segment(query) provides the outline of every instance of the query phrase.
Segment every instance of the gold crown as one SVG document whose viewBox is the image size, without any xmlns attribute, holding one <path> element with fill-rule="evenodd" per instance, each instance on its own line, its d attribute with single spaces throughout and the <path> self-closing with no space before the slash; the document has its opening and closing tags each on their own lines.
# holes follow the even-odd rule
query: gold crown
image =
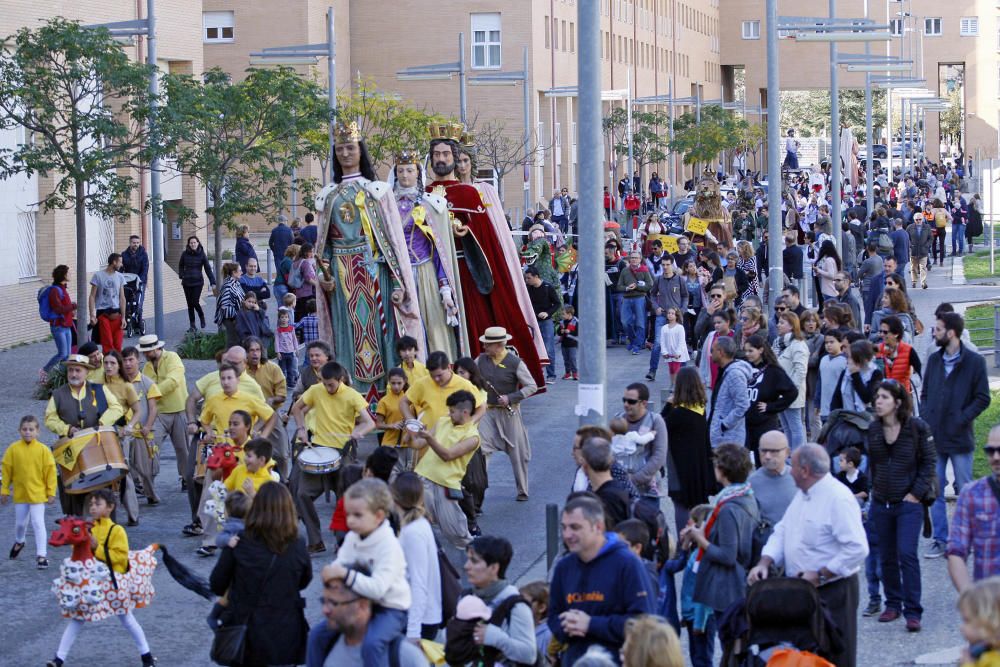
<svg viewBox="0 0 1000 667">
<path fill-rule="evenodd" d="M 467 131 L 462 134 L 458 142 L 463 146 L 467 148 L 473 148 L 475 145 L 475 134 Z"/>
<path fill-rule="evenodd" d="M 347 123 L 339 122 L 335 126 L 334 133 L 335 143 L 348 143 L 361 141 L 361 135 L 357 121 L 351 121 Z"/>
<path fill-rule="evenodd" d="M 462 123 L 455 122 L 439 123 L 429 123 L 428 129 L 431 139 L 445 139 L 458 142 L 463 136 L 465 129 Z"/>
<path fill-rule="evenodd" d="M 395 165 L 402 165 L 419 164 L 421 161 L 421 154 L 417 149 L 411 148 L 405 148 L 396 153 L 395 159 Z"/>
</svg>

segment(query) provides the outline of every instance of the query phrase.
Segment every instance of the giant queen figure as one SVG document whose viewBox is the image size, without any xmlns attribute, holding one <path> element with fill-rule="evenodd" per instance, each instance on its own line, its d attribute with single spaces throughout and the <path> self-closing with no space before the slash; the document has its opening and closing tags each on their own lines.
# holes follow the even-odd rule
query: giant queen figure
<svg viewBox="0 0 1000 667">
<path fill-rule="evenodd" d="M 333 181 L 318 194 L 316 201 L 320 224 L 317 247 L 322 294 L 317 301 L 320 337 L 331 343 L 337 359 L 348 371 L 353 385 L 373 406 L 385 389 L 388 370 L 400 364 L 395 344 L 402 335 L 411 335 L 418 341 L 423 356 L 423 329 L 409 255 L 395 199 L 388 184 L 377 179 L 356 122 L 336 126 Z"/>
<path fill-rule="evenodd" d="M 460 182 L 456 175 L 456 166 L 462 152 L 459 142 L 464 130 L 461 124 L 431 124 L 430 161 L 432 179 L 426 188 L 429 193 L 445 197 L 452 220 L 462 302 L 460 309 L 464 317 L 471 356 L 476 357 L 483 351 L 479 338 L 490 326 L 503 326 L 512 337 L 510 341 L 540 387 L 545 387 L 542 364 L 549 361 L 539 350 L 535 340 L 538 335 L 537 321 L 529 301 L 524 303 L 521 294 L 527 294 L 516 248 L 510 236 L 510 229 L 504 220 L 502 227 L 490 214 L 481 192 L 473 185 Z M 503 217 L 502 209 L 498 208 L 496 215 Z"/>
</svg>

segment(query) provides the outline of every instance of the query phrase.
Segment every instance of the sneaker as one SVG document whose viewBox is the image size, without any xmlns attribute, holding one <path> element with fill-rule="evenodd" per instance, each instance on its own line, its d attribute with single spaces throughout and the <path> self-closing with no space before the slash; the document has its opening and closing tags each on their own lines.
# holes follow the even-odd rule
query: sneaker
<svg viewBox="0 0 1000 667">
<path fill-rule="evenodd" d="M 922 289 L 928 289 L 928 287 L 927 283 L 923 283 L 922 285 Z"/>
<path fill-rule="evenodd" d="M 572 378 L 572 373 L 567 372 L 562 376 L 562 380 L 571 380 Z"/>
<path fill-rule="evenodd" d="M 127 527 L 134 527 L 139 525 L 139 521 L 138 518 L 129 518 L 126 523 Z"/>
<path fill-rule="evenodd" d="M 899 611 L 895 609 L 886 608 L 878 618 L 878 622 L 883 623 L 892 622 L 898 619 L 901 615 Z"/>
<path fill-rule="evenodd" d="M 482 536 L 482 531 L 478 524 L 474 524 L 469 527 L 469 532 L 472 537 L 477 537 Z"/>
<path fill-rule="evenodd" d="M 58 657 L 54 657 L 46 663 L 46 667 L 63 667 L 64 661 Z"/>
<path fill-rule="evenodd" d="M 930 559 L 937 558 L 943 558 L 946 554 L 946 545 L 938 541 L 934 541 L 924 554 L 924 558 Z"/>
<path fill-rule="evenodd" d="M 15 542 L 11 548 L 9 554 L 9 559 L 13 560 L 17 558 L 24 547 L 26 543 L 22 542 Z"/>
<path fill-rule="evenodd" d="M 326 547 L 323 541 L 307 546 L 307 550 L 310 555 L 322 553 L 326 551 Z"/>
<path fill-rule="evenodd" d="M 645 379 L 649 381 L 655 381 L 655 372 L 651 371 L 646 374 Z"/>
<path fill-rule="evenodd" d="M 911 284 L 912 289 L 913 288 L 916 288 L 916 283 L 914 280 Z"/>
<path fill-rule="evenodd" d="M 631 351 L 632 355 L 638 355 L 640 354 L 640 350 L 638 349 L 634 349 Z"/>
<path fill-rule="evenodd" d="M 523 502 L 528 501 L 529 497 L 527 494 L 523 493 L 519 493 L 517 496 L 516 500 L 519 502 Z"/>
<path fill-rule="evenodd" d="M 187 525 L 182 529 L 182 534 L 187 537 L 201 536 L 204 532 L 202 526 L 198 522 L 194 522 Z"/>
<path fill-rule="evenodd" d="M 49 565 L 49 562 L 47 558 L 39 555 L 36 559 L 36 568 L 40 570 L 48 569 Z"/>
<path fill-rule="evenodd" d="M 157 661 L 155 657 L 151 653 L 147 652 L 147 653 L 140 655 L 143 667 L 154 667 Z"/>
<path fill-rule="evenodd" d="M 573 378 L 572 378 L 574 381 L 578 381 L 579 379 L 578 373 L 576 372 L 573 373 Z"/>
<path fill-rule="evenodd" d="M 863 612 L 863 616 L 868 617 L 879 615 L 882 609 L 882 605 L 880 600 L 871 600 L 868 605 Z"/>
<path fill-rule="evenodd" d="M 213 545 L 207 545 L 198 548 L 195 553 L 200 556 L 205 557 L 209 557 L 214 555 L 217 547 Z"/>
<path fill-rule="evenodd" d="M 551 376 L 546 378 L 546 384 L 553 384 L 557 381 L 556 380 L 555 376 Z"/>
<path fill-rule="evenodd" d="M 921 620 L 918 618 L 912 617 L 914 618 L 906 618 L 906 630 L 909 632 L 918 632 L 922 630 Z"/>
</svg>

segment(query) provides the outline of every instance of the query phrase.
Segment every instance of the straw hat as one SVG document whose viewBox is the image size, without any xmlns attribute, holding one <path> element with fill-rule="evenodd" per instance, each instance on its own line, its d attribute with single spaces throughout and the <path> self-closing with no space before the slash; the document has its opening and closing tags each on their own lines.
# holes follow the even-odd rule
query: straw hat
<svg viewBox="0 0 1000 667">
<path fill-rule="evenodd" d="M 138 342 L 137 349 L 140 352 L 146 352 L 155 350 L 165 346 L 165 342 L 159 339 L 156 334 L 148 334 L 141 337 Z"/>
<path fill-rule="evenodd" d="M 486 329 L 483 335 L 479 337 L 480 342 L 487 343 L 505 343 L 513 338 L 513 336 L 509 335 L 504 327 L 494 326 Z"/>
<path fill-rule="evenodd" d="M 92 371 L 94 367 L 90 363 L 88 357 L 80 354 L 71 354 L 63 363 L 66 367 L 73 366 L 79 366 Z"/>
</svg>

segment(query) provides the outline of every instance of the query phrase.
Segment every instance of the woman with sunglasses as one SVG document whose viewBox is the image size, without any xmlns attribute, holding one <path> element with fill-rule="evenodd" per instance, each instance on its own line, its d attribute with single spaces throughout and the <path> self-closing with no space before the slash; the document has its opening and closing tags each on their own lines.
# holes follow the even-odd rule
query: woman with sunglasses
<svg viewBox="0 0 1000 667">
<path fill-rule="evenodd" d="M 746 446 L 753 454 L 754 463 L 758 461 L 758 445 L 761 436 L 768 431 L 779 429 L 780 422 L 779 415 L 788 408 L 797 398 L 799 393 L 794 383 L 778 362 L 774 352 L 767 344 L 766 338 L 758 333 L 749 337 L 743 345 L 743 349 L 746 359 L 753 368 L 747 388 L 751 408 L 746 415 L 747 433 Z"/>
<path fill-rule="evenodd" d="M 877 352 L 877 361 L 881 367 L 886 378 L 898 381 L 908 392 L 912 392 L 911 381 L 912 374 L 921 372 L 921 362 L 914 349 L 907 343 L 903 341 L 904 335 L 904 327 L 900 318 L 895 315 L 890 315 L 881 320 L 879 324 L 878 335 L 881 340 Z"/>
<path fill-rule="evenodd" d="M 874 312 L 872 316 L 870 340 L 876 343 L 879 339 L 880 326 L 883 319 L 889 316 L 894 315 L 900 319 L 904 329 L 903 342 L 912 343 L 914 336 L 914 327 L 913 320 L 909 312 L 909 307 L 904 293 L 897 289 L 887 285 L 883 293 L 882 302 L 882 308 Z"/>
<path fill-rule="evenodd" d="M 918 632 L 921 628 L 921 578 L 918 551 L 918 544 L 925 513 L 922 503 L 936 496 L 936 453 L 931 430 L 920 418 L 912 416 L 912 403 L 909 393 L 900 382 L 890 379 L 879 383 L 874 402 L 875 417 L 868 429 L 868 440 L 872 485 L 871 521 L 877 534 L 886 606 L 878 621 L 885 623 L 905 616 L 907 632 Z"/>
</svg>

